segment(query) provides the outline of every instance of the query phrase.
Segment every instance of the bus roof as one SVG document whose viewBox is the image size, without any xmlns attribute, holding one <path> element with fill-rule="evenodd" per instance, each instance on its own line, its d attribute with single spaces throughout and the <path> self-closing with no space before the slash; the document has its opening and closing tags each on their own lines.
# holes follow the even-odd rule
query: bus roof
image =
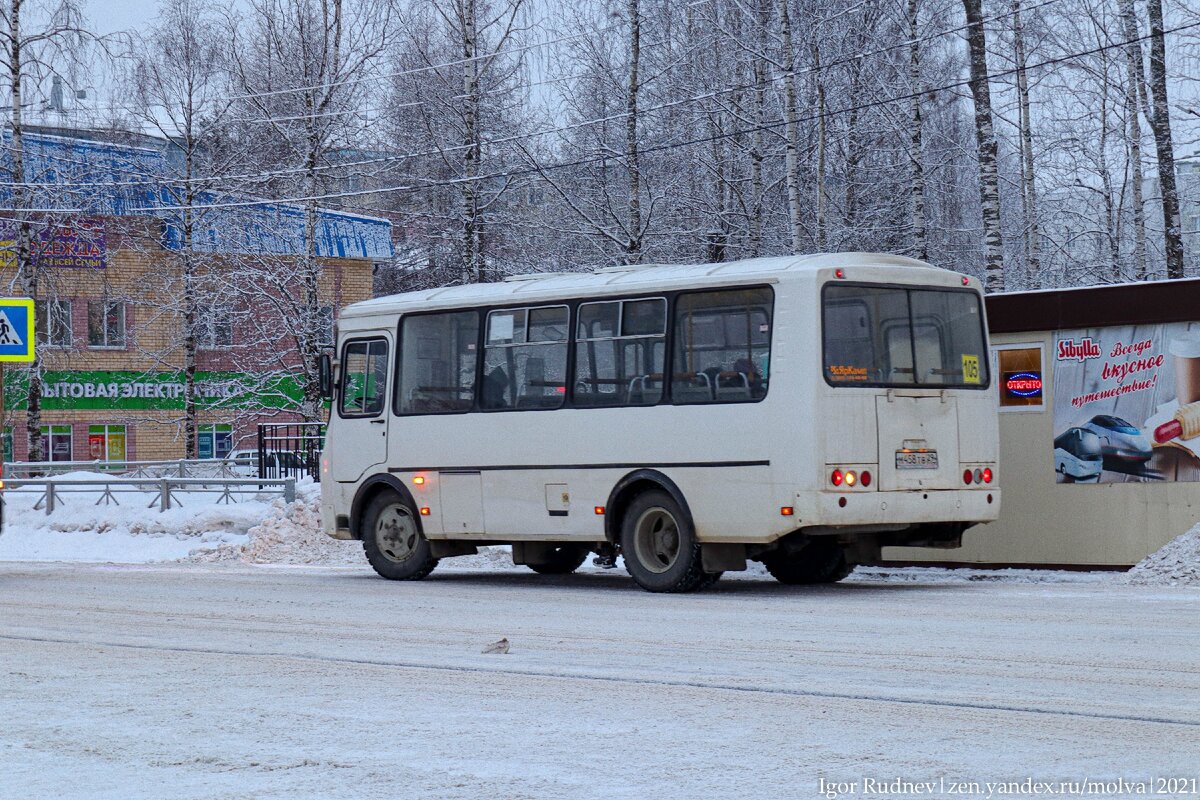
<svg viewBox="0 0 1200 800">
<path fill-rule="evenodd" d="M 747 281 L 771 282 L 805 274 L 810 275 L 820 269 L 859 267 L 902 267 L 917 268 L 947 278 L 955 274 L 909 257 L 882 253 L 847 252 L 762 258 L 712 264 L 671 265 L 667 264 L 644 264 L 603 268 L 592 272 L 546 272 L 512 276 L 500 282 L 457 285 L 384 296 L 346 306 L 340 319 L 404 313 L 417 309 L 447 308 L 521 303 L 525 300 L 540 301 L 566 296 L 579 297 L 610 295 L 624 291 L 635 293 L 676 290 L 700 283 L 717 285 Z"/>
</svg>

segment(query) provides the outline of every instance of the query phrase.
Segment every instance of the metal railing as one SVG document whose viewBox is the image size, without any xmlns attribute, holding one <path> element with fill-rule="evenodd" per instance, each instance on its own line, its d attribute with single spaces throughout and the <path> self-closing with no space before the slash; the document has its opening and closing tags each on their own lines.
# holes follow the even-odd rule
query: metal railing
<svg viewBox="0 0 1200 800">
<path fill-rule="evenodd" d="M 57 475 L 70 472 L 95 472 L 103 474 L 120 474 L 138 478 L 164 477 L 169 476 L 181 478 L 196 477 L 243 477 L 237 470 L 254 471 L 255 465 L 247 461 L 236 461 L 232 459 L 174 459 L 169 460 L 115 461 L 64 461 L 8 462 L 3 465 L 4 475 L 14 478 L 32 478 Z"/>
<path fill-rule="evenodd" d="M 290 423 L 259 423 L 257 432 L 258 442 L 259 474 L 268 477 L 297 477 L 306 475 L 318 482 L 320 476 L 319 463 L 320 453 L 323 447 L 326 428 L 325 423 L 313 422 L 294 422 Z"/>
<path fill-rule="evenodd" d="M 94 479 L 65 479 L 57 478 L 5 479 L 4 484 L 5 495 L 11 490 L 29 487 L 44 487 L 41 495 L 33 506 L 33 510 L 43 510 L 49 516 L 63 501 L 63 495 L 100 492 L 100 496 L 93 505 L 120 505 L 117 495 L 154 493 L 146 508 L 158 505 L 160 512 L 169 510 L 173 505 L 185 506 L 178 494 L 199 493 L 219 493 L 216 503 L 238 503 L 234 494 L 252 492 L 259 494 L 277 487 L 285 502 L 292 503 L 296 499 L 295 478 L 185 478 L 172 477 L 141 478 L 98 476 Z"/>
</svg>

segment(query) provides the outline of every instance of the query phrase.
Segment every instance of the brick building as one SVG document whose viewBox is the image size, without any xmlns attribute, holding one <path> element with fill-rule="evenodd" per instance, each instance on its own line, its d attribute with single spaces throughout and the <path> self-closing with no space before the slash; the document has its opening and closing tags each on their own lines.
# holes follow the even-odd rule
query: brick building
<svg viewBox="0 0 1200 800">
<path fill-rule="evenodd" d="M 68 196 L 73 204 L 62 212 L 36 215 L 34 245 L 41 284 L 36 309 L 42 395 L 41 429 L 47 458 L 60 461 L 177 459 L 185 454 L 181 237 L 164 194 L 148 179 L 131 194 L 129 174 L 170 176 L 172 167 L 168 142 L 157 148 L 59 133 L 26 135 L 26 161 L 33 175 L 52 175 L 60 184 L 96 184 L 80 208 L 79 192 L 61 194 L 45 189 L 37 207 L 57 207 Z M 195 233 L 194 286 L 200 287 L 197 347 L 197 447 L 200 457 L 220 457 L 234 450 L 252 448 L 258 422 L 298 420 L 302 387 L 295 331 L 304 294 L 294 275 L 305 246 L 301 210 L 281 204 L 263 204 L 210 211 Z M 320 212 L 315 250 L 320 272 L 316 318 L 323 338 L 331 341 L 337 309 L 371 296 L 373 266 L 391 255 L 390 224 L 382 220 L 330 211 Z M 29 373 L 11 364 L 5 372 L 4 460 L 27 460 L 29 449 L 25 415 Z M 15 226 L 0 213 L 0 277 L 6 295 L 22 294 L 12 255 Z"/>
</svg>

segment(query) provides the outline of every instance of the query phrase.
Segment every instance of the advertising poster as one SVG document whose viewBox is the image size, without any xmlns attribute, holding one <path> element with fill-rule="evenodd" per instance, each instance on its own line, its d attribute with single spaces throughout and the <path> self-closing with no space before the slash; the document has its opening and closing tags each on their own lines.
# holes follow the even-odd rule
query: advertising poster
<svg viewBox="0 0 1200 800">
<path fill-rule="evenodd" d="M 41 267 L 71 269 L 105 269 L 107 265 L 107 253 L 104 229 L 98 220 L 84 218 L 71 221 L 57 221 L 52 224 L 34 221 L 31 245 L 34 259 Z M 9 220 L 0 221 L 0 267 L 10 267 L 15 263 L 17 244 L 17 224 Z"/>
<path fill-rule="evenodd" d="M 1057 331 L 1051 358 L 1054 362 L 1053 403 L 1054 433 L 1054 463 L 1057 482 L 1106 483 L 1137 481 L 1200 481 L 1200 322 L 1111 327 Z"/>
</svg>

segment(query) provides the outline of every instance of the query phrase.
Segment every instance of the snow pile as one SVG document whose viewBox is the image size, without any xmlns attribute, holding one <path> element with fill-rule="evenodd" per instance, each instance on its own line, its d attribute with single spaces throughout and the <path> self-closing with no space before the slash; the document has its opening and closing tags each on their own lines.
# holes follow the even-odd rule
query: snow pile
<svg viewBox="0 0 1200 800">
<path fill-rule="evenodd" d="M 270 504 L 270 495 L 248 492 L 239 494 L 237 503 L 217 503 L 217 493 L 172 493 L 176 503 L 166 512 L 158 511 L 155 492 L 116 492 L 116 502 L 104 502 L 100 491 L 82 487 L 63 487 L 57 494 L 56 507 L 52 515 L 35 508 L 44 491 L 39 487 L 4 490 L 4 524 L 0 542 L 0 560 L 31 561 L 90 561 L 134 563 L 177 559 L 196 549 L 212 548 L 245 540 L 248 529 L 262 521 Z M 63 479 L 95 479 L 95 473 L 74 473 L 59 477 Z"/>
<path fill-rule="evenodd" d="M 1135 565 L 1127 574 L 1126 579 L 1129 584 L 1163 586 L 1200 586 L 1200 523 L 1187 532 L 1173 540 Z"/>
<path fill-rule="evenodd" d="M 259 522 L 248 529 L 247 538 L 243 541 L 193 553 L 183 560 L 193 563 L 239 562 L 257 564 L 301 564 L 340 565 L 365 563 L 360 542 L 335 540 L 323 533 L 320 517 L 320 485 L 307 480 L 297 483 L 297 499 L 291 503 L 285 503 L 282 498 L 275 499 L 260 517 Z"/>
</svg>

